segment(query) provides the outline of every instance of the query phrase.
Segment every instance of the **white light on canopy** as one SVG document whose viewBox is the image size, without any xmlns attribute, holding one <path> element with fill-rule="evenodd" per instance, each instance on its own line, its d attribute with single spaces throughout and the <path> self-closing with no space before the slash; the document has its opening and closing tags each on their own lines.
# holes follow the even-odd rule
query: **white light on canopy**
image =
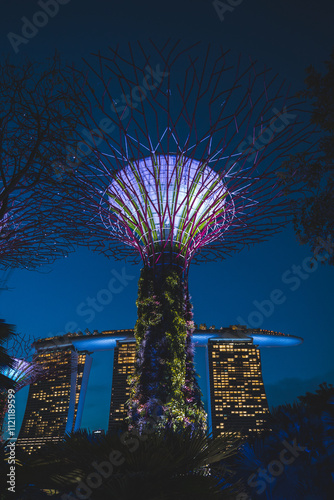
<svg viewBox="0 0 334 500">
<path fill-rule="evenodd" d="M 13 368 L 8 367 L 4 367 L 1 371 L 2 374 L 8 378 L 9 378 L 17 383 L 22 381 L 27 378 L 34 373 L 35 369 L 35 364 L 22 360 L 13 357 L 14 361 Z M 29 383 L 29 381 L 27 379 L 27 383 Z"/>
<path fill-rule="evenodd" d="M 119 225 L 130 229 L 137 241 L 144 247 L 171 242 L 173 247 L 183 254 L 191 245 L 192 250 L 209 243 L 217 238 L 226 227 L 233 216 L 234 208 L 228 192 L 219 175 L 206 165 L 195 160 L 173 155 L 154 155 L 154 156 L 131 162 L 123 169 L 116 174 L 107 191 L 109 207 L 112 214 L 109 227 L 115 232 L 115 216 Z"/>
</svg>

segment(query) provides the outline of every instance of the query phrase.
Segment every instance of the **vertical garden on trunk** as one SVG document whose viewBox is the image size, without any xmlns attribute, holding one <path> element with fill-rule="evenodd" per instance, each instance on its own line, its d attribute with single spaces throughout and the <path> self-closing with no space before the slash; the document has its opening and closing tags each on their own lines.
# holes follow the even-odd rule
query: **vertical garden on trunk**
<svg viewBox="0 0 334 500">
<path fill-rule="evenodd" d="M 206 415 L 201 399 L 201 394 L 196 378 L 191 340 L 191 335 L 193 328 L 191 306 L 186 285 L 182 277 L 182 271 L 176 266 L 159 266 L 157 270 L 147 267 L 142 269 L 140 278 L 137 303 L 138 313 L 138 319 L 135 326 L 135 334 L 137 346 L 137 357 L 134 375 L 131 379 L 131 397 L 129 403 L 130 425 L 141 428 L 152 424 L 158 428 L 170 428 L 174 430 L 187 427 L 206 429 Z"/>
</svg>

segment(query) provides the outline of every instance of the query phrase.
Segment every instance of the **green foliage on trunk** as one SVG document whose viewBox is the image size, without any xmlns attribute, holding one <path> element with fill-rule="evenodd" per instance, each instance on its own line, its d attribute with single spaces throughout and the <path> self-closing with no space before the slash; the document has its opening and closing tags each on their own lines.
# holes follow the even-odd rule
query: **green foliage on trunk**
<svg viewBox="0 0 334 500">
<path fill-rule="evenodd" d="M 168 266 L 162 266 L 158 272 L 150 268 L 145 268 L 141 271 L 137 304 L 138 310 L 138 318 L 135 328 L 135 334 L 137 345 L 137 357 L 135 375 L 130 379 L 131 391 L 129 404 L 130 426 L 141 427 L 153 422 L 158 428 L 171 428 L 175 430 L 186 427 L 205 429 L 206 416 L 201 401 L 187 400 L 186 396 L 189 392 L 186 379 L 187 337 L 186 305 L 184 284 L 181 275 L 175 268 Z"/>
</svg>

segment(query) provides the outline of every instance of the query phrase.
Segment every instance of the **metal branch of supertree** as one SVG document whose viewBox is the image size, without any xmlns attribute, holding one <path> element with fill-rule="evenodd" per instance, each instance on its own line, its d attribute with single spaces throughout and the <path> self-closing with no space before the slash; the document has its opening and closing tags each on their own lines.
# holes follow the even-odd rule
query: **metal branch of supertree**
<svg viewBox="0 0 334 500">
<path fill-rule="evenodd" d="M 16 333 L 12 336 L 8 338 L 4 344 L 7 353 L 12 357 L 18 358 L 27 362 L 32 358 L 34 350 L 32 345 L 35 340 L 35 338 L 29 334 L 25 334 L 21 332 L 22 333 Z"/>
<path fill-rule="evenodd" d="M 240 57 L 231 66 L 231 53 L 196 44 L 187 47 L 169 41 L 159 49 L 152 41 L 147 49 L 141 45 L 129 46 L 125 54 L 116 48 L 103 55 L 98 53 L 93 61 L 86 61 L 88 71 L 70 70 L 76 81 L 78 99 L 89 111 L 81 121 L 82 140 L 69 154 L 65 171 L 74 170 L 80 185 L 78 198 L 73 203 L 73 212 L 96 237 L 89 237 L 89 245 L 116 258 L 132 257 L 135 261 L 141 258 L 148 267 L 173 260 L 186 271 L 190 262 L 216 260 L 268 237 L 282 228 L 291 218 L 290 203 L 280 179 L 280 165 L 293 153 L 313 150 L 312 130 L 308 124 L 299 99 L 289 96 L 288 85 L 268 68 L 249 59 L 245 61 Z M 299 192 L 292 175 L 289 180 L 290 192 Z"/>
</svg>

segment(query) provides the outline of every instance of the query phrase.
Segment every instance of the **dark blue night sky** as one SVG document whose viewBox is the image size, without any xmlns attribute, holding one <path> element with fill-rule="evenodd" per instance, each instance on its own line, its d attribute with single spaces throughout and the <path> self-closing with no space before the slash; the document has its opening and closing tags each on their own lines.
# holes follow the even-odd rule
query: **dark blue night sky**
<svg viewBox="0 0 334 500">
<path fill-rule="evenodd" d="M 138 40 L 145 41 L 149 37 L 159 41 L 171 37 L 191 42 L 200 40 L 232 49 L 233 54 L 248 55 L 271 67 L 290 83 L 293 91 L 302 88 L 305 68 L 313 63 L 320 71 L 334 46 L 332 22 L 334 10 L 331 0 L 319 2 L 305 1 L 243 0 L 220 18 L 211 1 L 191 0 L 162 2 L 142 1 L 113 2 L 78 0 L 59 1 L 59 11 L 25 43 L 20 44 L 16 55 L 7 36 L 9 32 L 22 35 L 23 17 L 31 20 L 43 2 L 7 0 L 0 20 L 1 50 L 3 55 L 10 53 L 13 63 L 18 64 L 26 57 L 42 61 L 57 49 L 65 60 L 80 63 L 80 59 L 97 50 Z M 311 254 L 307 247 L 298 245 L 292 228 L 287 228 L 283 233 L 223 261 L 192 266 L 190 273 L 190 289 L 193 301 L 195 322 L 219 327 L 239 323 L 293 334 L 304 338 L 304 344 L 298 347 L 264 349 L 262 353 L 263 375 L 270 406 L 291 400 L 325 381 L 334 383 L 333 350 L 333 288 L 334 268 L 323 265 L 310 269 L 307 264 Z M 99 330 L 132 328 L 136 320 L 135 304 L 140 267 L 123 261 L 117 262 L 83 249 L 39 272 L 15 271 L 10 275 L 7 285 L 13 290 L 2 290 L 0 317 L 16 325 L 19 332 L 37 337 L 45 337 L 72 330 Z M 111 352 L 95 354 L 82 425 L 92 429 L 107 426 L 112 366 Z M 108 305 L 91 306 L 114 273 L 126 276 L 119 291 Z M 284 299 L 281 304 L 272 307 L 267 303 L 274 289 L 281 289 Z M 18 399 L 22 409 L 27 390 Z"/>
</svg>

